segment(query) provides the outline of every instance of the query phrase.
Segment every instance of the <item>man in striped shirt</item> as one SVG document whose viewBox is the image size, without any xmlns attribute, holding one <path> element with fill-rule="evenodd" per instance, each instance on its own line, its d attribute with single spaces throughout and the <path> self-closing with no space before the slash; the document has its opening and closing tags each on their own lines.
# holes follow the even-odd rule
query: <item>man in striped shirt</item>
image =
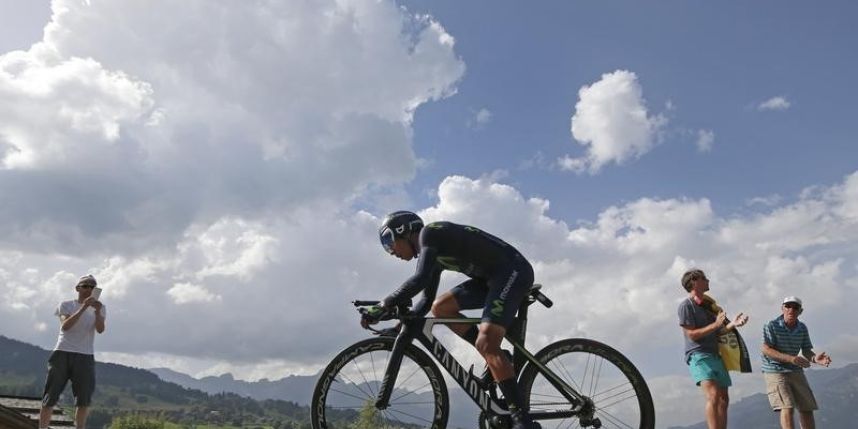
<svg viewBox="0 0 858 429">
<path fill-rule="evenodd" d="M 813 352 L 808 330 L 805 324 L 799 321 L 798 317 L 803 311 L 802 302 L 798 297 L 790 296 L 784 299 L 781 309 L 782 315 L 764 325 L 762 352 L 762 371 L 766 380 L 768 397 L 773 410 L 780 412 L 780 421 L 782 429 L 790 429 L 794 428 L 793 409 L 798 409 L 801 429 L 815 429 L 813 413 L 818 407 L 802 368 L 808 368 L 812 362 L 828 367 L 832 359 L 824 352 L 817 355 Z"/>
</svg>

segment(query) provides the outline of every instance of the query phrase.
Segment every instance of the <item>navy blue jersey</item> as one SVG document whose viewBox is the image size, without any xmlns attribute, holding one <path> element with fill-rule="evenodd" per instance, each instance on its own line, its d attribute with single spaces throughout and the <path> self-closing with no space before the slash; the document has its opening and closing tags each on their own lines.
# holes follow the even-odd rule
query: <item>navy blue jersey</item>
<svg viewBox="0 0 858 429">
<path fill-rule="evenodd" d="M 446 222 L 435 222 L 427 225 L 422 229 L 419 238 L 418 260 L 416 272 L 395 291 L 384 299 L 384 305 L 389 306 L 406 303 L 419 292 L 424 291 L 424 299 L 414 310 L 420 311 L 434 300 L 442 271 L 447 270 L 459 272 L 473 279 L 483 280 L 488 283 L 497 276 L 509 277 L 510 267 L 522 264 L 530 265 L 515 248 L 502 240 L 475 227 Z M 532 270 L 530 282 L 532 285 Z"/>
</svg>

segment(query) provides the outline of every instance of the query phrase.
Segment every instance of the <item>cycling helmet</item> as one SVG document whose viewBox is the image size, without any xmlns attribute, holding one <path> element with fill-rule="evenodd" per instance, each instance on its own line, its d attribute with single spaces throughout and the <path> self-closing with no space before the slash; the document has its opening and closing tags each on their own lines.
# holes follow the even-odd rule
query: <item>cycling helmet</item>
<svg viewBox="0 0 858 429">
<path fill-rule="evenodd" d="M 383 221 L 379 229 L 379 237 L 382 245 L 388 253 L 393 254 L 393 244 L 396 238 L 401 238 L 406 237 L 412 233 L 420 232 L 424 224 L 421 218 L 415 213 L 408 211 L 396 211 L 386 216 Z"/>
</svg>

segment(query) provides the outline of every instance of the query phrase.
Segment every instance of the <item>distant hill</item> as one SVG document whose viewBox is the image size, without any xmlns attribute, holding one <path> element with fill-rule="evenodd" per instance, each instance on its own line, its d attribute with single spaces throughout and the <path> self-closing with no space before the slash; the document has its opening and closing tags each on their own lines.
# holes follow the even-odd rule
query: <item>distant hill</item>
<svg viewBox="0 0 858 429">
<path fill-rule="evenodd" d="M 165 381 L 171 382 L 185 387 L 199 390 L 211 394 L 230 392 L 258 400 L 275 399 L 290 401 L 305 405 L 309 404 L 318 375 L 312 376 L 291 376 L 272 381 L 265 379 L 254 382 L 237 380 L 229 373 L 219 376 L 210 376 L 199 379 L 190 376 L 167 368 L 153 368 L 149 370 Z"/>
<path fill-rule="evenodd" d="M 209 394 L 200 390 L 187 388 L 175 383 L 164 381 L 151 371 L 109 363 L 96 363 L 97 385 L 89 427 L 102 428 L 116 415 L 132 411 L 146 413 L 163 420 L 189 425 L 195 424 L 272 426 L 285 429 L 301 429 L 309 427 L 309 408 L 290 401 L 268 399 L 259 401 L 232 393 Z M 50 351 L 0 335 L 0 394 L 41 397 L 47 362 Z M 349 421 L 353 420 L 358 413 L 351 411 L 333 411 L 334 418 Z M 65 405 L 70 405 L 70 386 L 63 398 Z"/>
<path fill-rule="evenodd" d="M 833 369 L 818 369 L 806 371 L 809 382 L 821 409 L 814 413 L 817 427 L 822 428 L 853 428 L 858 426 L 858 406 L 858 364 L 851 364 L 845 367 Z M 778 415 L 771 410 L 766 394 L 754 394 L 730 405 L 729 410 L 729 426 L 737 428 L 772 429 L 780 429 Z M 669 429 L 706 429 L 705 421 L 694 425 L 682 427 L 673 427 Z M 760 374 L 760 383 L 764 382 Z"/>
</svg>

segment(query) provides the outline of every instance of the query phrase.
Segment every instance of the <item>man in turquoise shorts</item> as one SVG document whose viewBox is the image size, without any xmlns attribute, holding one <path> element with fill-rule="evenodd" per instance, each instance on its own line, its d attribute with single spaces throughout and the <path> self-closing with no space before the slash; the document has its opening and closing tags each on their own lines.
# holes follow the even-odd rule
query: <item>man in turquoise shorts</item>
<svg viewBox="0 0 858 429">
<path fill-rule="evenodd" d="M 681 281 L 683 287 L 688 293 L 688 297 L 681 302 L 678 309 L 679 323 L 683 330 L 685 342 L 685 359 L 695 383 L 700 386 L 706 397 L 706 420 L 709 429 L 727 429 L 727 410 L 729 403 L 728 389 L 731 384 L 731 380 L 718 351 L 718 333 L 723 330 L 728 330 L 744 325 L 749 318 L 740 312 L 732 322 L 727 323 L 726 313 L 722 311 L 714 314 L 706 303 L 712 301 L 703 294 L 709 290 L 709 281 L 701 269 L 691 269 L 684 274 Z"/>
</svg>

